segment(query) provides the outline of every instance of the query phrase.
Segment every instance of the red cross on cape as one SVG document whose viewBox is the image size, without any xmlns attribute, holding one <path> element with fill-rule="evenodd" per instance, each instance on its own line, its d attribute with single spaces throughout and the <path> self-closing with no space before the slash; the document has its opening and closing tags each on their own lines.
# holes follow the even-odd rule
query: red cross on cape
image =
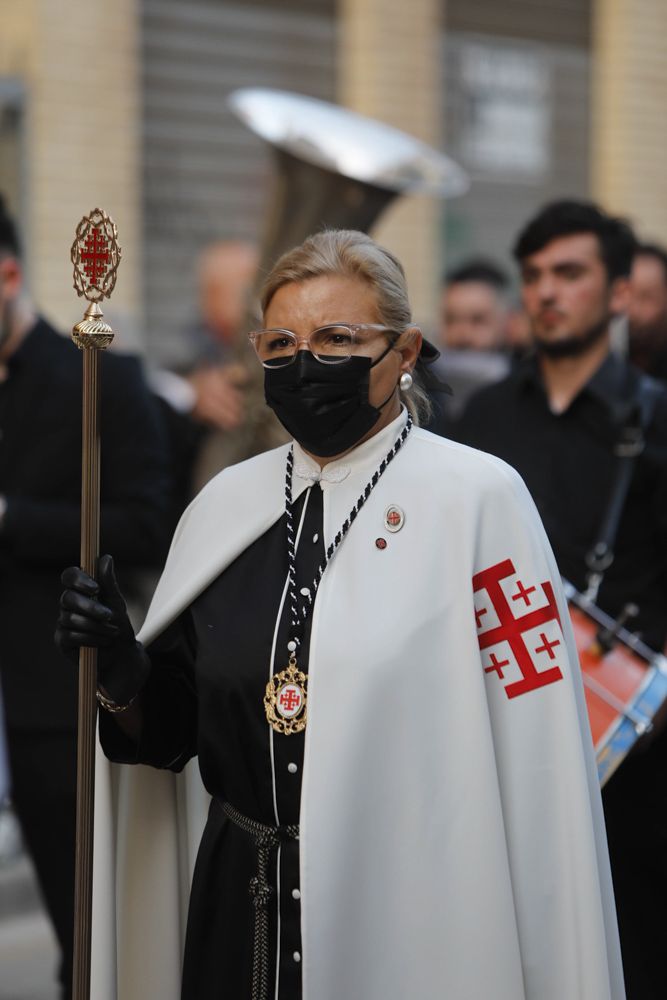
<svg viewBox="0 0 667 1000">
<path fill-rule="evenodd" d="M 540 633 L 541 647 L 531 647 L 527 635 L 531 630 L 549 623 L 555 623 L 560 631 L 560 620 L 551 583 L 547 580 L 540 585 L 547 604 L 516 617 L 501 584 L 517 574 L 511 559 L 506 559 L 476 574 L 472 579 L 474 593 L 485 590 L 499 624 L 493 625 L 478 635 L 480 650 L 489 650 L 502 644 L 504 649 L 509 645 L 522 679 L 505 684 L 504 689 L 507 697 L 511 699 L 561 680 L 563 675 L 557 663 L 546 669 L 538 669 L 533 658 L 535 654 L 546 652 L 552 661 L 556 660 L 555 648 L 561 645 L 560 639 L 551 642 L 544 631 Z M 485 669 L 486 674 L 494 670 L 499 680 L 504 680 L 501 668 L 509 664 L 499 662 L 495 652 L 491 652 L 491 666 Z M 477 617 L 482 612 L 476 610 Z"/>
</svg>

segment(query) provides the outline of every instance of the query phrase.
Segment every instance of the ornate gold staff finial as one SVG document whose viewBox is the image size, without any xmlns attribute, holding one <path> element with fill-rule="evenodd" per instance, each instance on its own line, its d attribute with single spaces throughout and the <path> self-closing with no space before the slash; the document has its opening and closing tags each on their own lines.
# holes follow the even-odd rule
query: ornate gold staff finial
<svg viewBox="0 0 667 1000">
<path fill-rule="evenodd" d="M 71 259 L 74 266 L 74 287 L 78 295 L 86 298 L 90 303 L 82 320 L 73 329 L 71 337 L 80 349 L 91 348 L 103 349 L 111 344 L 114 334 L 110 326 L 102 319 L 103 313 L 99 303 L 105 298 L 109 298 L 115 286 L 118 268 L 121 258 L 121 249 L 117 240 L 117 226 L 104 210 L 97 208 L 79 222 L 71 249 Z"/>
</svg>

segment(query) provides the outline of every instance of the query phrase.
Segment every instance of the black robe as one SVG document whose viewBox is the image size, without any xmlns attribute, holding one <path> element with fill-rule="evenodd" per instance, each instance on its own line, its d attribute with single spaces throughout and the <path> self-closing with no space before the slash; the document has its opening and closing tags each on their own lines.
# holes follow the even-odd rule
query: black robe
<svg viewBox="0 0 667 1000">
<path fill-rule="evenodd" d="M 218 1000 L 222 996 L 243 1000 L 251 997 L 254 926 L 254 908 L 249 888 L 258 865 L 254 841 L 227 818 L 220 805 L 227 801 L 245 816 L 270 826 L 298 824 L 305 734 L 286 736 L 272 733 L 265 718 L 263 696 L 270 675 L 288 666 L 289 604 L 285 592 L 288 566 L 285 515 L 243 552 L 148 649 L 153 669 L 143 695 L 144 721 L 139 748 L 131 744 L 105 712 L 101 715 L 100 735 L 105 753 L 113 760 L 180 770 L 196 754 L 205 786 L 213 798 L 199 851 L 191 894 L 185 949 L 182 1000 Z M 270 997 L 274 998 L 277 973 L 279 1000 L 296 1000 L 301 997 L 301 941 L 298 842 L 288 841 L 271 855 L 270 878 L 272 888 L 269 939 Z M 321 488 L 317 484 L 303 493 L 294 506 L 295 524 L 300 526 L 297 542 L 297 590 L 310 586 L 324 555 Z M 299 669 L 306 671 L 312 614 L 308 618 L 298 657 Z"/>
</svg>

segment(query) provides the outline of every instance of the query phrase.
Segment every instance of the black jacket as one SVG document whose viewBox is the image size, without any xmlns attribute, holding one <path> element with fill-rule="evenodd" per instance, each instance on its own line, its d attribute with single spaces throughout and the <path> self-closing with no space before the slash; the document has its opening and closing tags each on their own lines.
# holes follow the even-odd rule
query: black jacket
<svg viewBox="0 0 667 1000">
<path fill-rule="evenodd" d="M 13 728 L 71 728 L 76 720 L 76 668 L 68 664 L 55 649 L 53 639 L 62 568 L 79 562 L 81 447 L 82 357 L 74 344 L 40 319 L 10 360 L 8 377 L 0 386 L 0 493 L 8 502 L 0 537 L 0 669 L 7 721 Z M 165 518 L 169 499 L 164 438 L 157 407 L 145 384 L 138 359 L 104 351 L 101 361 L 101 496 L 101 552 L 111 551 L 120 567 L 159 567 L 166 547 Z"/>
</svg>

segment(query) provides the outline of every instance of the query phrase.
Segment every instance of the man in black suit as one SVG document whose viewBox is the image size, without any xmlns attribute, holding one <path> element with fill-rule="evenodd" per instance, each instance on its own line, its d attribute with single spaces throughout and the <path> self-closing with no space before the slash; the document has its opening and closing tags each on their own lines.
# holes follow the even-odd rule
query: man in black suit
<svg viewBox="0 0 667 1000">
<path fill-rule="evenodd" d="M 70 996 L 73 925 L 73 884 L 75 828 L 77 672 L 54 647 L 53 637 L 62 566 L 78 561 L 80 521 L 82 358 L 75 346 L 37 315 L 23 291 L 23 274 L 15 228 L 0 199 L 0 669 L 9 752 L 13 802 L 62 951 L 61 979 L 64 997 Z M 114 551 L 122 569 L 158 566 L 165 550 L 165 516 L 168 500 L 165 448 L 157 409 L 135 358 L 105 352 L 102 358 L 101 543 L 104 551 Z"/>
</svg>

